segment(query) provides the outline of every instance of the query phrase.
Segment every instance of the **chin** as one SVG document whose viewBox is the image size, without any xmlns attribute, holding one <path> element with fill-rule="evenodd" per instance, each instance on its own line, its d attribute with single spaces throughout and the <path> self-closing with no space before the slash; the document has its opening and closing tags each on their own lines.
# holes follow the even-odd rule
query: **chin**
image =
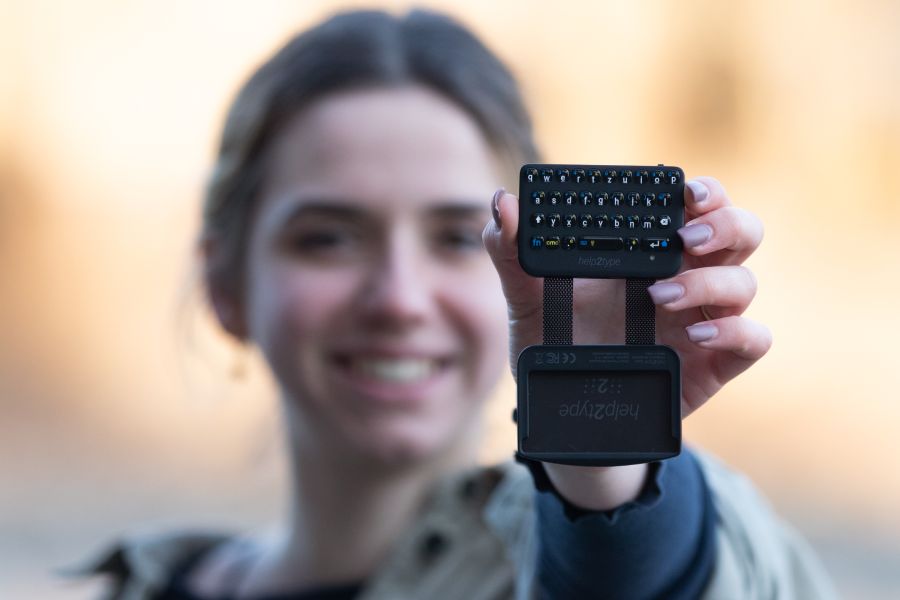
<svg viewBox="0 0 900 600">
<path fill-rule="evenodd" d="M 452 438 L 447 431 L 428 431 L 420 425 L 416 430 L 410 431 L 409 427 L 380 428 L 374 427 L 370 429 L 368 439 L 359 448 L 364 456 L 383 467 L 392 468 L 411 467 L 428 463 L 439 463 L 456 448 L 461 440 Z"/>
</svg>

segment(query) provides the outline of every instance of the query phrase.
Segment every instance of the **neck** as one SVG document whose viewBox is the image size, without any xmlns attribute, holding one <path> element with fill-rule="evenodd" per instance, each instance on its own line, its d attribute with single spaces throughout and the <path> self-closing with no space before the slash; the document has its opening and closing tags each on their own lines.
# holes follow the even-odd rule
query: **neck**
<svg viewBox="0 0 900 600">
<path fill-rule="evenodd" d="M 400 464 L 384 464 L 360 452 L 348 453 L 346 449 L 329 448 L 309 430 L 300 431 L 299 417 L 292 415 L 288 418 L 292 481 L 288 527 L 266 574 L 274 589 L 295 590 L 321 585 L 361 582 L 375 572 L 400 536 L 412 524 L 435 481 L 444 475 L 474 465 L 481 429 L 478 422 L 465 429 L 468 433 L 433 458 Z"/>
</svg>

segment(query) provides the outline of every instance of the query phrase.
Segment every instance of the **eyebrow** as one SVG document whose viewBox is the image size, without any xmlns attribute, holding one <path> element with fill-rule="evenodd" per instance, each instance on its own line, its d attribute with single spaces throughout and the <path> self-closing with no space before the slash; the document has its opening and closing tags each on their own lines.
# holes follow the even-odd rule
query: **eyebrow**
<svg viewBox="0 0 900 600">
<path fill-rule="evenodd" d="M 489 211 L 489 204 L 485 201 L 478 201 L 470 199 L 462 200 L 449 200 L 438 203 L 428 208 L 426 212 L 430 215 L 441 218 L 469 218 L 486 216 Z"/>
<path fill-rule="evenodd" d="M 287 225 L 297 220 L 310 215 L 324 216 L 354 220 L 364 219 L 365 211 L 353 206 L 350 202 L 338 199 L 318 199 L 316 200 L 297 200 L 284 210 L 280 220 L 281 224 Z"/>
<path fill-rule="evenodd" d="M 311 216 L 318 216 L 329 217 L 351 222 L 362 222 L 371 220 L 371 211 L 359 207 L 350 200 L 338 198 L 317 198 L 315 199 L 298 199 L 285 209 L 278 219 L 280 226 L 287 226 L 299 219 Z M 447 199 L 438 201 L 428 206 L 424 211 L 426 216 L 441 219 L 448 219 L 477 218 L 488 215 L 489 209 L 487 202 L 474 200 L 468 199 Z"/>
</svg>

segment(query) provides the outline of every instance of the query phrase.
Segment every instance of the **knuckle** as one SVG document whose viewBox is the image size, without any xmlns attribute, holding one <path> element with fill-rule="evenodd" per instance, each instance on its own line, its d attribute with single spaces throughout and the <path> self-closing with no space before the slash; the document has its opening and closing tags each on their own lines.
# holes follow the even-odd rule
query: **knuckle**
<svg viewBox="0 0 900 600">
<path fill-rule="evenodd" d="M 763 354 L 767 353 L 771 348 L 774 342 L 772 333 L 770 329 L 764 325 L 762 325 L 763 334 L 762 353 Z"/>
<path fill-rule="evenodd" d="M 718 289 L 717 280 L 715 276 L 714 267 L 700 270 L 694 274 L 694 280 L 691 285 L 696 289 L 697 300 L 705 303 L 712 302 L 718 295 Z"/>
<path fill-rule="evenodd" d="M 745 280 L 745 286 L 750 292 L 751 297 L 755 295 L 758 289 L 758 281 L 751 269 L 743 265 L 740 265 L 735 268 L 741 273 L 741 275 Z"/>
<path fill-rule="evenodd" d="M 702 176 L 697 178 L 702 181 L 709 187 L 711 192 L 722 197 L 726 197 L 727 195 L 724 187 L 722 183 L 716 178 L 712 176 Z"/>
<path fill-rule="evenodd" d="M 734 240 L 738 221 L 731 207 L 722 207 L 709 215 L 709 223 L 712 227 L 714 232 L 714 238 L 730 244 Z"/>
<path fill-rule="evenodd" d="M 719 179 L 714 176 L 712 176 L 706 175 L 708 176 L 704 176 L 704 178 L 718 187 L 724 191 L 724 189 Z"/>
</svg>

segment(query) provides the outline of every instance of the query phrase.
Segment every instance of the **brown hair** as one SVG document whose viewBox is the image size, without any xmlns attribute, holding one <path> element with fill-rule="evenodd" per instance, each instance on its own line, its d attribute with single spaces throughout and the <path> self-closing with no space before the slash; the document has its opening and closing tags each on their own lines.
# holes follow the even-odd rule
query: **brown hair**
<svg viewBox="0 0 900 600">
<path fill-rule="evenodd" d="M 242 87 L 229 110 L 205 198 L 203 213 L 203 238 L 216 240 L 216 253 L 207 261 L 207 282 L 240 300 L 244 276 L 243 262 L 253 207 L 262 184 L 269 145 L 279 130 L 302 108 L 321 96 L 358 87 L 398 86 L 412 83 L 424 85 L 444 95 L 473 117 L 495 151 L 512 163 L 538 161 L 538 153 L 533 140 L 531 123 L 512 73 L 471 33 L 447 16 L 418 9 L 400 17 L 379 11 L 356 11 L 339 14 L 293 38 L 258 69 Z"/>
</svg>

